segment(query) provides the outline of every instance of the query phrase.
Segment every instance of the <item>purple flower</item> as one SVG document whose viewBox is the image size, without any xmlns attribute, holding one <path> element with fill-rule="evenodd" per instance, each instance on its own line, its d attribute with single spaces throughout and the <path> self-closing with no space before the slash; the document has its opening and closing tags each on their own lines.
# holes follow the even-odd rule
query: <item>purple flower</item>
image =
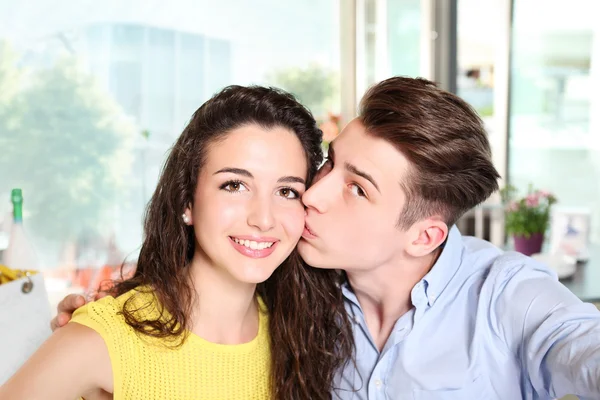
<svg viewBox="0 0 600 400">
<path fill-rule="evenodd" d="M 519 207 L 519 203 L 515 201 L 512 201 L 509 205 L 508 207 L 508 211 L 511 212 L 513 212 L 518 211 Z"/>
<path fill-rule="evenodd" d="M 537 193 L 536 193 L 528 195 L 525 199 L 526 205 L 529 207 L 534 208 L 539 206 L 540 195 Z"/>
<path fill-rule="evenodd" d="M 553 197 L 552 193 L 551 193 L 548 191 L 542 190 L 538 190 L 536 193 L 539 197 L 544 198 L 548 198 Z"/>
</svg>

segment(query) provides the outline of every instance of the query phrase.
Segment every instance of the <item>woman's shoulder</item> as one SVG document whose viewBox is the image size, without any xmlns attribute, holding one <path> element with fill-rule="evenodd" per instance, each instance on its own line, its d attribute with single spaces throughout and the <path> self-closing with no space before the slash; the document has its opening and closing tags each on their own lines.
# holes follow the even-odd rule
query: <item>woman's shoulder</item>
<svg viewBox="0 0 600 400">
<path fill-rule="evenodd" d="M 138 287 L 120 295 L 118 297 L 106 296 L 95 301 L 89 302 L 75 311 L 70 322 L 86 326 L 97 332 L 106 339 L 106 336 L 124 335 L 131 332 L 131 327 L 126 323 L 125 313 L 138 320 L 142 320 L 151 318 L 158 313 L 159 308 L 153 292 L 145 287 Z"/>
</svg>

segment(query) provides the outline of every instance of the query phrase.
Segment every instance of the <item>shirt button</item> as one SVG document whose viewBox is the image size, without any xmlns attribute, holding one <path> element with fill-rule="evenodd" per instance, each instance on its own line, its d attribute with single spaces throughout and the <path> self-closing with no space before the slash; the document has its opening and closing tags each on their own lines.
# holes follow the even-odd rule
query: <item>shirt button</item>
<svg viewBox="0 0 600 400">
<path fill-rule="evenodd" d="M 380 379 L 376 379 L 375 382 L 375 384 L 378 389 L 381 388 L 382 384 L 382 381 Z"/>
</svg>

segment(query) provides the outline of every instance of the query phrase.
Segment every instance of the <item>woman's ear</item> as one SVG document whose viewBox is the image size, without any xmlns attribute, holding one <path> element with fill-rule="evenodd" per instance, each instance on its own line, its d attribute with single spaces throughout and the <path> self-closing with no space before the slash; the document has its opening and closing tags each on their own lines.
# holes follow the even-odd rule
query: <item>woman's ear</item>
<svg viewBox="0 0 600 400">
<path fill-rule="evenodd" d="M 191 208 L 189 205 L 185 210 L 181 217 L 184 223 L 184 224 L 189 226 L 193 224 L 193 220 L 192 215 Z"/>
</svg>

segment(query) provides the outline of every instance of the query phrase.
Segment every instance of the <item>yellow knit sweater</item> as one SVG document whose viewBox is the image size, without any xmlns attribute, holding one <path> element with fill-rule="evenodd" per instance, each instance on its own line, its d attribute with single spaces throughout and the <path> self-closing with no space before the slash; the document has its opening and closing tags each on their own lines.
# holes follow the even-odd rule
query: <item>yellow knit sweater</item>
<svg viewBox="0 0 600 400">
<path fill-rule="evenodd" d="M 175 349 L 165 346 L 169 342 L 139 334 L 126 324 L 123 316 L 119 314 L 126 299 L 135 294 L 134 301 L 136 307 L 145 306 L 140 312 L 147 316 L 156 318 L 159 314 L 153 294 L 138 293 L 134 290 L 116 298 L 108 297 L 86 305 L 75 312 L 71 321 L 87 326 L 99 333 L 104 340 L 108 349 L 113 372 L 115 400 L 134 400 L 241 399 L 256 400 L 269 399 L 270 357 L 268 326 L 268 318 L 264 304 L 260 302 L 261 309 L 258 336 L 250 342 L 238 345 L 224 345 L 211 343 L 192 333 L 181 347 Z"/>
</svg>

